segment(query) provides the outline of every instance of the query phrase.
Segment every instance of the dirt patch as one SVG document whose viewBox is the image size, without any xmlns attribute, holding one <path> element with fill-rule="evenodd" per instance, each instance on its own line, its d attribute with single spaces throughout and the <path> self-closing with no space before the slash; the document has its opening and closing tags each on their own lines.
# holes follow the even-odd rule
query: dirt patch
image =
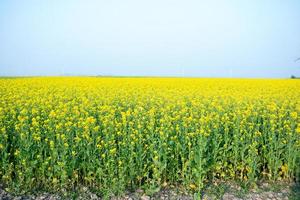
<svg viewBox="0 0 300 200">
<path fill-rule="evenodd" d="M 120 197 L 111 197 L 112 200 L 153 200 L 157 199 L 166 200 L 191 200 L 193 199 L 210 200 L 220 199 L 225 200 L 290 200 L 288 199 L 296 200 L 300 200 L 300 189 L 299 184 L 280 184 L 273 185 L 265 183 L 261 185 L 255 189 L 249 190 L 245 190 L 241 187 L 235 184 L 224 184 L 214 185 L 209 186 L 200 194 L 193 194 L 173 189 L 164 189 L 150 196 L 146 194 L 146 192 L 140 189 L 134 192 L 128 193 Z M 45 193 L 28 195 L 16 196 L 11 194 L 7 192 L 0 186 L 0 200 L 50 200 L 73 199 L 80 199 L 84 200 L 88 199 L 93 200 L 99 200 L 103 199 L 94 193 L 90 192 L 87 188 L 83 188 L 78 191 L 73 192 L 66 195 L 53 194 Z"/>
</svg>

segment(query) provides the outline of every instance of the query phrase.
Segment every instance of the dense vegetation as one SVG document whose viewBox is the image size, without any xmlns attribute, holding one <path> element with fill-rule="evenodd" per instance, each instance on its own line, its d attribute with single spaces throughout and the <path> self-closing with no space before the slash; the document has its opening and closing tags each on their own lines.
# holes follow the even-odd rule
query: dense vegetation
<svg viewBox="0 0 300 200">
<path fill-rule="evenodd" d="M 154 189 L 174 184 L 179 184 L 190 190 L 200 191 L 206 182 L 217 179 L 228 180 L 239 180 L 252 185 L 258 180 L 293 180 L 299 175 L 300 143 L 300 80 L 204 79 L 156 78 L 13 78 L 11 79 L 0 79 L 0 181 L 7 190 L 18 192 L 31 191 L 38 189 L 50 191 L 58 191 L 62 188 L 71 190 L 77 186 L 86 186 L 97 191 L 102 195 L 107 196 L 142 187 Z"/>
</svg>

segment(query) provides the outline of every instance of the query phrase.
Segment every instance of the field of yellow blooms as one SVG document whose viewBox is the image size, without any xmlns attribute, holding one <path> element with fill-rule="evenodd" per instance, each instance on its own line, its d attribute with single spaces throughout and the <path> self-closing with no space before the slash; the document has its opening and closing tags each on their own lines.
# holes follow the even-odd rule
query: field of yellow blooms
<svg viewBox="0 0 300 200">
<path fill-rule="evenodd" d="M 8 191 L 25 192 L 37 190 L 58 191 L 63 188 L 69 190 L 81 186 L 85 186 L 105 196 L 139 188 L 150 188 L 155 189 L 178 184 L 191 191 L 200 191 L 206 183 L 215 180 L 240 181 L 251 184 L 261 180 L 287 180 L 292 181 L 299 177 L 300 157 L 300 80 L 254 79 L 207 79 L 185 78 L 141 78 L 49 77 L 47 78 L 0 78 L 0 182 Z"/>
</svg>

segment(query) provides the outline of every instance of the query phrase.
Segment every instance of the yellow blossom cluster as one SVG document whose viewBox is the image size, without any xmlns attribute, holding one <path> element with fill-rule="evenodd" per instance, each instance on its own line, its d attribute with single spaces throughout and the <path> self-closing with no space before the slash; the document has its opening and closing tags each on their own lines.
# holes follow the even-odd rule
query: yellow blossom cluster
<svg viewBox="0 0 300 200">
<path fill-rule="evenodd" d="M 37 78 L 16 78 L 0 79 L 0 183 L 13 189 L 17 188 L 27 192 L 41 187 L 47 190 L 55 190 L 64 187 L 72 188 L 77 185 L 83 185 L 97 190 L 104 195 L 123 192 L 128 189 L 140 187 L 159 188 L 165 185 L 180 184 L 191 190 L 201 190 L 205 181 L 214 179 L 239 180 L 252 183 L 260 179 L 278 180 L 295 178 L 299 170 L 300 148 L 300 80 L 252 79 L 209 79 L 187 78 L 137 78 L 57 77 Z"/>
</svg>

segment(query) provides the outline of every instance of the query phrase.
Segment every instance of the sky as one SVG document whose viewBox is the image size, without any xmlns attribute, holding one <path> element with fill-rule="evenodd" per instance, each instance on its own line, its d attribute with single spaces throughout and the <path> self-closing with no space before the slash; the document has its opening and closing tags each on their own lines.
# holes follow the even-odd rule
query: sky
<svg viewBox="0 0 300 200">
<path fill-rule="evenodd" d="M 166 0 L 63 0 L 28 0 L 24 1 L 10 0 L 0 0 L 0 76 L 28 76 L 87 75 L 156 76 L 226 77 L 261 77 L 284 78 L 293 75 L 300 76 L 300 61 L 295 61 L 300 55 L 300 0 L 294 0 Z"/>
</svg>

